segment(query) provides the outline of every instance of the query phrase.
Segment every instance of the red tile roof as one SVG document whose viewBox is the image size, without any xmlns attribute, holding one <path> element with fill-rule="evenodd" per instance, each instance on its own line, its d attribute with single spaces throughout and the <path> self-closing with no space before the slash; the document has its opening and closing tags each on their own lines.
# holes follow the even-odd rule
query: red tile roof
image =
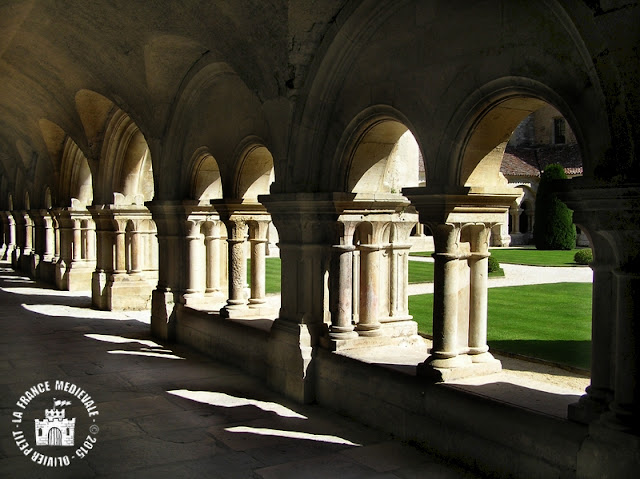
<svg viewBox="0 0 640 479">
<path fill-rule="evenodd" d="M 577 144 L 569 145 L 547 145 L 533 148 L 517 147 L 507 146 L 503 158 L 501 166 L 501 172 L 507 177 L 523 177 L 540 176 L 540 174 L 548 164 L 558 163 L 564 166 L 565 172 L 569 176 L 581 175 L 583 172 L 581 155 Z"/>
</svg>

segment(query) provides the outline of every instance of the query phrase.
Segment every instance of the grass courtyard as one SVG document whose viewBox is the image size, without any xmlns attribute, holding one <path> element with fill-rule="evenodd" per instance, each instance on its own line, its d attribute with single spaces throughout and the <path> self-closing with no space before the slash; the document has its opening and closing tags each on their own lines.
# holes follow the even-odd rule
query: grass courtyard
<svg viewBox="0 0 640 479">
<path fill-rule="evenodd" d="M 590 365 L 591 313 L 591 283 L 560 283 L 496 288 L 490 288 L 488 292 L 488 343 L 492 349 L 546 360 L 584 369 L 588 369 Z M 420 332 L 428 335 L 432 334 L 433 294 L 409 296 L 409 311 L 418 323 Z"/>
<path fill-rule="evenodd" d="M 582 266 L 574 262 L 574 255 L 580 249 L 566 250 L 538 250 L 532 246 L 517 248 L 490 248 L 490 252 L 493 257 L 497 259 L 499 263 L 516 264 L 534 266 Z M 433 252 L 413 252 L 410 256 L 430 257 Z"/>
<path fill-rule="evenodd" d="M 546 360 L 588 370 L 590 364 L 591 312 L 591 283 L 561 283 L 494 288 L 490 288 L 488 294 L 488 342 L 492 349 Z M 428 335 L 432 334 L 432 310 L 433 294 L 409 296 L 409 311 L 418 323 L 420 332 Z M 564 261 L 563 256 L 554 253 L 564 253 L 565 259 L 569 254 L 573 259 L 572 252 L 540 251 L 529 249 L 521 250 L 511 249 L 500 252 L 511 252 L 511 261 L 523 254 L 527 256 L 525 264 L 550 264 L 554 262 Z M 433 282 L 433 262 L 409 261 L 409 283 Z M 280 293 L 280 258 L 266 258 L 266 293 Z M 250 259 L 247 266 L 247 280 L 249 283 Z M 551 258 L 544 259 L 540 253 L 544 254 Z"/>
</svg>

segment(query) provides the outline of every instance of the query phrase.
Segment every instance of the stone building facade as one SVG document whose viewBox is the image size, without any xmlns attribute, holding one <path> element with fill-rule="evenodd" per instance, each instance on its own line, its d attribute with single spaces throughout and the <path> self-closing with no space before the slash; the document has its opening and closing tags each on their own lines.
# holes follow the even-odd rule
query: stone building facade
<svg viewBox="0 0 640 479">
<path fill-rule="evenodd" d="M 317 402 L 488 472 L 504 476 L 567 477 L 630 477 L 640 467 L 640 336 L 636 319 L 640 298 L 640 88 L 638 63 L 640 7 L 637 1 L 581 0 L 453 2 L 448 1 L 330 0 L 325 2 L 261 1 L 124 2 L 16 1 L 0 6 L 4 29 L 0 39 L 0 201 L 3 256 L 17 269 L 67 289 L 89 289 L 95 308 L 149 308 L 152 334 L 163 340 L 185 343 L 235 364 L 263 379 L 268 386 L 300 402 Z M 499 172 L 507 141 L 521 120 L 548 104 L 560 112 L 574 134 L 583 161 L 583 175 L 556 186 L 594 249 L 591 385 L 562 422 L 454 390 L 445 384 L 452 378 L 487 373 L 501 368 L 486 347 L 486 272 L 490 230 L 503 223 L 516 196 Z M 344 360 L 335 350 L 414 341 L 416 328 L 407 311 L 406 260 L 410 231 L 417 222 L 430 226 L 435 242 L 434 344 L 415 376 L 397 375 Z M 264 263 L 269 227 L 277 230 L 282 276 L 280 308 L 271 308 L 264 298 Z M 426 185 L 406 184 L 401 173 L 407 131 L 414 137 L 426 175 Z M 248 297 L 246 256 L 252 257 Z"/>
</svg>

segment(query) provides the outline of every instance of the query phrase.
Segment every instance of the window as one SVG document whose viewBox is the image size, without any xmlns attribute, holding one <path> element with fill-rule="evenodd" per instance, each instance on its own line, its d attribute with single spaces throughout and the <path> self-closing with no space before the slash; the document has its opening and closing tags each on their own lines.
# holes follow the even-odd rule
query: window
<svg viewBox="0 0 640 479">
<path fill-rule="evenodd" d="M 566 141 L 565 132 L 566 134 L 566 122 L 564 118 L 554 118 L 553 123 L 554 131 L 554 135 L 553 139 L 555 144 L 564 144 Z"/>
</svg>

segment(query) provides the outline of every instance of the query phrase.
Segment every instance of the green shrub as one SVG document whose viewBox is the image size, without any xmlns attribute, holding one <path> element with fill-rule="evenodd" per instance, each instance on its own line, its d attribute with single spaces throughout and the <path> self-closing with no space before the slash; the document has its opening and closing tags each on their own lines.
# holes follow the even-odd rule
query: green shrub
<svg viewBox="0 0 640 479">
<path fill-rule="evenodd" d="M 574 262 L 578 264 L 585 265 L 587 265 L 593 261 L 592 249 L 586 248 L 588 249 L 583 249 L 576 252 L 574 256 Z"/>
<path fill-rule="evenodd" d="M 552 190 L 552 180 L 567 179 L 563 166 L 557 164 L 551 164 L 546 167 L 541 177 L 535 204 L 535 218 L 533 235 L 534 243 L 537 249 L 546 250 L 570 250 L 574 248 L 576 243 L 576 230 L 572 220 L 572 212 L 557 196 Z"/>
<path fill-rule="evenodd" d="M 490 273 L 498 271 L 501 269 L 498 260 L 492 256 L 489 256 L 488 261 L 488 272 Z"/>
</svg>

